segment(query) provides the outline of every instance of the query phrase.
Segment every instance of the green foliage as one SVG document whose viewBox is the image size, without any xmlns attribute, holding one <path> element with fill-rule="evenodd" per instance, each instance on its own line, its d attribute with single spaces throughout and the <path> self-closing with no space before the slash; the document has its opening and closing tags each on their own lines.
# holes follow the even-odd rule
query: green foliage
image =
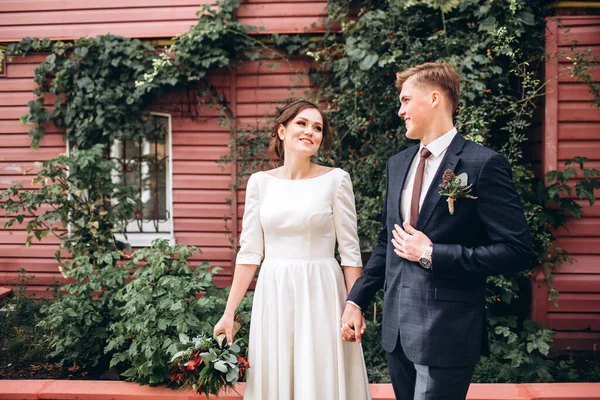
<svg viewBox="0 0 600 400">
<path fill-rule="evenodd" d="M 198 23 L 191 27 L 189 31 L 175 38 L 172 45 L 152 60 L 153 69 L 136 82 L 139 94 L 147 93 L 157 89 L 161 91 L 169 87 L 177 86 L 196 91 L 195 95 L 201 98 L 207 93 L 214 96 L 211 101 L 226 107 L 227 103 L 224 96 L 218 94 L 216 89 L 205 79 L 211 74 L 220 69 L 235 67 L 242 59 L 256 59 L 259 54 L 260 43 L 250 37 L 247 33 L 248 27 L 234 19 L 234 13 L 239 6 L 240 0 L 216 1 L 217 7 L 211 4 L 206 4 L 196 13 L 199 17 Z"/>
<path fill-rule="evenodd" d="M 489 323 L 494 332 L 500 338 L 492 343 L 490 349 L 491 357 L 483 359 L 481 363 L 477 365 L 473 381 L 490 383 L 505 382 L 535 382 L 574 381 L 578 379 L 578 375 L 572 368 L 573 360 L 561 361 L 556 361 L 548 356 L 553 340 L 552 336 L 553 332 L 539 325 L 527 320 L 520 327 L 517 316 L 508 317 L 493 317 L 489 319 Z"/>
<path fill-rule="evenodd" d="M 5 300 L 3 305 L 0 309 L 0 369 L 26 362 L 31 362 L 43 360 L 46 354 L 43 339 L 36 326 L 40 318 L 40 308 L 46 301 L 42 299 L 35 299 L 25 293 L 28 283 L 34 276 L 21 269 L 16 280 L 13 293 Z"/>
<path fill-rule="evenodd" d="M 87 150 L 73 150 L 70 155 L 62 155 L 41 164 L 41 169 L 32 182 L 40 188 L 25 192 L 19 184 L 0 192 L 0 197 L 6 200 L 0 204 L 0 209 L 5 209 L 10 217 L 4 227 L 10 227 L 29 218 L 26 227 L 27 236 L 26 245 L 31 245 L 33 239 L 41 240 L 51 234 L 60 239 L 61 248 L 74 255 L 93 255 L 102 253 L 108 266 L 114 265 L 121 257 L 122 246 L 115 239 L 113 229 L 121 221 L 125 221 L 131 217 L 135 197 L 133 187 L 125 187 L 115 184 L 111 179 L 107 179 L 116 169 L 113 162 L 105 158 L 104 147 L 98 143 Z M 66 261 L 61 268 L 65 273 L 70 267 L 72 262 Z M 55 254 L 56 260 L 61 261 L 60 249 Z M 44 207 L 50 207 L 46 212 L 38 212 Z M 64 230 L 69 225 L 71 230 Z"/>
<path fill-rule="evenodd" d="M 20 119 L 25 123 L 31 123 L 37 125 L 28 134 L 33 138 L 32 147 L 36 148 L 45 131 L 42 124 L 52 122 L 56 127 L 66 129 L 65 140 L 69 140 L 71 146 L 86 149 L 98 143 L 106 143 L 116 139 L 130 139 L 138 136 L 144 131 L 147 112 L 144 108 L 148 99 L 141 98 L 135 89 L 135 81 L 142 78 L 143 74 L 151 68 L 154 49 L 138 40 L 124 38 L 111 35 L 106 35 L 93 38 L 80 38 L 71 43 L 38 41 L 30 38 L 23 39 L 21 43 L 9 46 L 9 54 L 25 54 L 31 50 L 50 51 L 49 55 L 35 70 L 35 81 L 38 85 L 34 92 L 39 98 L 28 104 L 30 111 Z M 54 109 L 50 112 L 43 106 L 46 95 L 56 95 Z"/>
<path fill-rule="evenodd" d="M 99 250 L 89 256 L 80 256 L 68 261 L 69 266 L 67 276 L 69 282 L 62 285 L 58 291 L 58 297 L 52 302 L 42 308 L 43 319 L 38 324 L 48 341 L 49 356 L 64 365 L 77 365 L 84 368 L 105 368 L 108 363 L 108 357 L 104 356 L 104 347 L 109 336 L 109 327 L 118 317 L 115 300 L 116 292 L 125 285 L 125 280 L 129 275 L 128 271 L 114 261 L 121 256 L 116 252 L 103 252 Z"/>
<path fill-rule="evenodd" d="M 169 359 L 177 350 L 178 338 L 183 335 L 192 336 L 211 331 L 218 315 L 222 314 L 225 304 L 225 299 L 221 294 L 222 290 L 213 287 L 212 278 L 219 268 L 209 269 L 209 264 L 205 262 L 194 268 L 189 267 L 189 259 L 193 252 L 200 250 L 194 247 L 171 245 L 165 239 L 154 241 L 151 248 L 136 251 L 127 265 L 126 269 L 133 269 L 139 266 L 130 282 L 119 291 L 116 297 L 118 304 L 116 322 L 110 327 L 111 337 L 105 349 L 106 354 L 116 350 L 110 363 L 110 367 L 122 364 L 127 368 L 122 375 L 128 380 L 155 385 L 166 383 L 169 377 Z"/>
</svg>

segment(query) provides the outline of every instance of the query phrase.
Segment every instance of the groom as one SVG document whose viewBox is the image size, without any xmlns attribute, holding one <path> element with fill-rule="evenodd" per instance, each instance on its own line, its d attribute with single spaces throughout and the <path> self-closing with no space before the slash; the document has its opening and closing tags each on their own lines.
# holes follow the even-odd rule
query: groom
<svg viewBox="0 0 600 400">
<path fill-rule="evenodd" d="M 386 193 L 383 210 L 383 226 L 369 262 L 350 292 L 341 323 L 343 339 L 360 341 L 363 332 L 362 313 L 380 287 L 384 289 L 382 341 L 387 357 L 393 387 L 397 399 L 464 399 L 480 354 L 487 352 L 487 335 L 485 330 L 484 307 L 486 277 L 530 268 L 533 261 L 529 229 L 512 179 L 511 168 L 505 157 L 489 149 L 464 139 L 453 126 L 452 115 L 459 102 L 459 74 L 449 65 L 442 63 L 426 63 L 398 73 L 396 85 L 401 92 L 399 116 L 404 119 L 408 138 L 419 140 L 417 144 L 391 157 L 387 163 Z M 448 182 L 455 175 L 460 175 L 462 189 L 453 192 Z"/>
</svg>

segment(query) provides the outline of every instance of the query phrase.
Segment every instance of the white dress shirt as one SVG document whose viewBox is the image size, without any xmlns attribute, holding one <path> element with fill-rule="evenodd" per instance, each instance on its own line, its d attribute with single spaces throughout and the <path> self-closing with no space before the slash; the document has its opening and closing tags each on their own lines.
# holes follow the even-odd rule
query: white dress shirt
<svg viewBox="0 0 600 400">
<path fill-rule="evenodd" d="M 432 154 L 426 159 L 419 204 L 419 211 L 421 207 L 431 184 L 437 173 L 447 149 L 457 133 L 456 127 L 451 130 L 430 143 L 427 148 Z M 420 157 L 420 151 L 425 146 L 421 143 L 412 163 L 402 191 L 400 204 L 402 220 L 409 221 L 410 217 L 411 201 L 416 172 Z M 410 221 L 410 224 L 414 227 L 416 221 Z"/>
</svg>

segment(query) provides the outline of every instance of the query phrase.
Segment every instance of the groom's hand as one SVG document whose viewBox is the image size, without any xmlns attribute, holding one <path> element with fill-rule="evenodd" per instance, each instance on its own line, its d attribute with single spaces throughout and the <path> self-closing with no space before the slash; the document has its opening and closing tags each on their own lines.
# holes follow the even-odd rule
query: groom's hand
<svg viewBox="0 0 600 400">
<path fill-rule="evenodd" d="M 418 262 L 428 247 L 432 242 L 424 233 L 415 229 L 409 223 L 404 222 L 402 227 L 396 224 L 394 226 L 392 243 L 394 247 L 394 252 L 399 256 L 410 261 Z"/>
<path fill-rule="evenodd" d="M 341 319 L 341 328 L 342 338 L 346 341 L 353 342 L 355 341 L 360 343 L 362 339 L 362 335 L 366 328 L 366 323 L 362 311 L 357 306 L 347 303 Z"/>
</svg>

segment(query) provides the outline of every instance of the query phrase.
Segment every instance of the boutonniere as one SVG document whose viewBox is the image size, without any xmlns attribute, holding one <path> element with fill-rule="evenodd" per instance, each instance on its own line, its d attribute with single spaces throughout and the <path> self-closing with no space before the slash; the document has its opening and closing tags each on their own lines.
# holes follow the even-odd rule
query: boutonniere
<svg viewBox="0 0 600 400">
<path fill-rule="evenodd" d="M 447 202 L 450 215 L 454 215 L 455 203 L 458 198 L 478 199 L 477 197 L 469 194 L 471 191 L 472 184 L 468 185 L 468 176 L 465 172 L 457 176 L 455 174 L 451 169 L 445 170 L 442 178 L 442 182 L 440 186 L 441 190 L 438 194 L 448 197 Z"/>
</svg>

